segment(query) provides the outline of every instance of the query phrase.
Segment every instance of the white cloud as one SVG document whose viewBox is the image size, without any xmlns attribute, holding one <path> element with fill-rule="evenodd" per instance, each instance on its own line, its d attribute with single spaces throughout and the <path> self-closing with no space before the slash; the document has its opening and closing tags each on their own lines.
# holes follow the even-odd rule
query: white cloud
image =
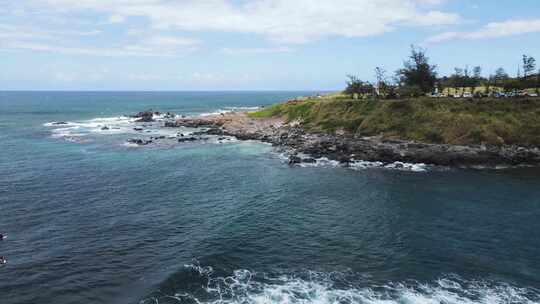
<svg viewBox="0 0 540 304">
<path fill-rule="evenodd" d="M 196 32 L 221 32 L 259 35 L 279 44 L 273 47 L 233 48 L 220 49 L 227 54 L 263 54 L 292 52 L 290 48 L 283 45 L 303 43 L 334 36 L 351 37 L 362 37 L 382 34 L 403 26 L 424 26 L 454 24 L 460 20 L 457 14 L 432 10 L 434 6 L 440 5 L 444 0 L 262 0 L 244 1 L 222 0 L 184 0 L 180 1 L 164 0 L 20 0 L 9 5 L 11 13 L 9 21 L 17 20 L 18 24 L 0 24 L 0 50 L 23 50 L 75 55 L 102 56 L 179 56 L 197 50 L 202 43 L 199 39 L 180 37 Z M 115 24 L 115 30 L 110 30 L 111 24 Z M 19 25 L 32 22 L 32 26 Z M 117 26 L 122 26 L 124 30 L 118 31 Z"/>
<path fill-rule="evenodd" d="M 473 40 L 495 38 L 505 37 L 533 33 L 540 33 L 540 19 L 535 19 L 531 20 L 512 20 L 501 22 L 496 22 L 490 23 L 477 30 L 469 32 L 446 32 L 430 37 L 425 41 L 429 43 L 436 43 L 459 39 L 468 40 Z"/>
<path fill-rule="evenodd" d="M 149 20 L 154 29 L 173 29 L 185 31 L 204 31 L 250 33 L 262 35 L 271 40 L 283 43 L 302 43 L 329 36 L 361 37 L 381 34 L 390 31 L 401 25 L 411 25 L 422 26 L 455 24 L 460 17 L 456 14 L 432 10 L 424 10 L 420 6 L 441 4 L 440 0 L 318 0 L 260 0 L 235 2 L 228 0 L 188 0 L 182 1 L 148 0 L 27 0 L 41 8 L 63 12 L 79 12 L 90 9 L 112 16 L 132 16 L 143 17 Z"/>
<path fill-rule="evenodd" d="M 102 47 L 80 47 L 56 45 L 50 43 L 30 42 L 19 41 L 11 42 L 4 42 L 0 42 L 0 49 L 7 50 L 23 50 L 32 51 L 47 52 L 68 55 L 84 55 L 91 56 L 114 57 L 132 56 L 135 57 L 172 57 L 180 55 L 180 50 L 168 48 L 162 48 L 145 44 L 137 44 L 106 48 Z"/>
<path fill-rule="evenodd" d="M 0 50 L 24 50 L 56 53 L 60 54 L 77 55 L 103 56 L 107 57 L 122 56 L 150 56 L 159 57 L 176 56 L 194 51 L 201 42 L 195 39 L 172 36 L 157 35 L 149 33 L 137 36 L 135 40 L 123 42 L 124 44 L 100 46 L 90 46 L 74 41 L 90 37 L 97 38 L 102 32 L 99 30 L 82 31 L 78 30 L 68 30 L 44 29 L 32 26 L 25 26 L 5 24 L 0 24 Z"/>
<path fill-rule="evenodd" d="M 51 39 L 61 37 L 83 37 L 96 36 L 102 33 L 98 30 L 83 31 L 71 30 L 58 30 L 44 29 L 31 26 L 24 26 L 5 24 L 0 24 L 0 37 L 7 38 L 5 37 L 22 38 L 46 38 Z"/>
<path fill-rule="evenodd" d="M 288 47 L 275 47 L 273 48 L 225 48 L 223 49 L 223 53 L 230 55 L 237 55 L 258 54 L 281 53 L 288 53 L 293 52 L 293 49 L 292 49 Z"/>
</svg>

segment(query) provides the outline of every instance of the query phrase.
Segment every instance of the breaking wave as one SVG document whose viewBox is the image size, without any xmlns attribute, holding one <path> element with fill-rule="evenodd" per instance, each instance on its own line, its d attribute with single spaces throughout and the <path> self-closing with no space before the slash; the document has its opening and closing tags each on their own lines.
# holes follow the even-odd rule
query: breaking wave
<svg viewBox="0 0 540 304">
<path fill-rule="evenodd" d="M 377 161 L 373 161 L 353 160 L 352 162 L 345 164 L 338 161 L 329 159 L 326 157 L 316 158 L 312 158 L 308 155 L 299 153 L 301 154 L 296 155 L 304 161 L 297 165 L 304 168 L 309 167 L 325 167 L 332 168 L 341 167 L 353 170 L 361 170 L 377 168 L 414 172 L 426 172 L 432 167 L 423 163 L 409 163 L 396 161 L 392 163 L 385 163 Z M 279 154 L 279 158 L 284 162 L 289 162 L 289 152 Z"/>
<path fill-rule="evenodd" d="M 540 303 L 540 291 L 533 288 L 515 286 L 511 284 L 479 280 L 466 280 L 456 276 L 448 276 L 425 284 L 413 280 L 405 282 L 377 284 L 369 282 L 359 274 L 308 272 L 296 275 L 268 275 L 243 269 L 235 270 L 232 274 L 225 276 L 216 275 L 211 267 L 202 267 L 198 265 L 185 265 L 181 271 L 170 280 L 174 282 L 170 294 L 163 290 L 150 295 L 139 302 L 140 304 L 163 303 L 260 304 L 266 303 L 301 304 L 315 303 L 320 304 L 340 303 L 379 304 L 493 304 L 511 303 L 530 304 Z"/>
<path fill-rule="evenodd" d="M 161 128 L 161 124 L 165 121 L 172 118 L 164 115 L 153 115 L 154 122 L 138 122 L 136 118 L 127 116 L 107 117 L 100 117 L 87 120 L 72 122 L 49 122 L 42 125 L 50 129 L 52 138 L 61 138 L 72 141 L 81 141 L 81 137 L 89 137 L 98 135 L 119 136 L 162 136 L 175 138 L 179 131 L 185 134 L 190 135 L 189 130 Z"/>
</svg>

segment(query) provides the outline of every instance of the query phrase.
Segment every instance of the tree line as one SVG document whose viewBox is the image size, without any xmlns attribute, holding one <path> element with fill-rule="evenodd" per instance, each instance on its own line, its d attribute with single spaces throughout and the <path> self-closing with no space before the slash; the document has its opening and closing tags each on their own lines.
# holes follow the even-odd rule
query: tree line
<svg viewBox="0 0 540 304">
<path fill-rule="evenodd" d="M 417 97 L 429 94 L 438 94 L 453 91 L 455 95 L 464 95 L 467 89 L 469 94 L 479 97 L 488 96 L 496 92 L 514 93 L 533 88 L 537 95 L 540 90 L 540 70 L 536 71 L 536 60 L 533 56 L 523 55 L 516 77 L 512 77 L 502 68 L 498 68 L 494 74 L 484 77 L 480 66 L 459 68 L 454 68 L 454 73 L 449 76 L 438 77 L 437 66 L 430 63 L 425 50 L 411 45 L 411 53 L 401 69 L 396 70 L 394 75 L 390 76 L 387 71 L 380 67 L 375 68 L 375 82 L 364 81 L 353 75 L 349 75 L 345 92 L 355 97 L 364 96 L 372 96 L 378 98 L 386 98 L 390 99 L 402 97 Z"/>
</svg>

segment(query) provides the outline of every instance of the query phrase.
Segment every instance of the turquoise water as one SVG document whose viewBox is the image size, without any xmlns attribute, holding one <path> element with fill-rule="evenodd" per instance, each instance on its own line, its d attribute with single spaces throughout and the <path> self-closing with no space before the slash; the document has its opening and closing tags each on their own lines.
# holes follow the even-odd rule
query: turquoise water
<svg viewBox="0 0 540 304">
<path fill-rule="evenodd" d="M 461 170 L 442 168 L 419 170 L 396 170 L 384 168 L 340 168 L 329 164 L 312 167 L 289 167 L 276 149 L 263 143 L 212 139 L 204 142 L 180 143 L 168 138 L 178 132 L 148 125 L 143 132 L 133 130 L 134 124 L 121 115 L 151 109 L 183 115 L 193 115 L 261 106 L 311 92 L 251 92 L 163 93 L 1 92 L 0 97 L 0 231 L 9 235 L 7 240 L 0 242 L 0 255 L 7 256 L 8 264 L 0 268 L 0 303 L 446 303 L 540 303 L 540 170 L 532 168 L 500 170 Z M 143 147 L 126 146 L 126 139 L 163 135 L 167 138 Z M 111 130 L 100 130 L 106 124 Z"/>
</svg>

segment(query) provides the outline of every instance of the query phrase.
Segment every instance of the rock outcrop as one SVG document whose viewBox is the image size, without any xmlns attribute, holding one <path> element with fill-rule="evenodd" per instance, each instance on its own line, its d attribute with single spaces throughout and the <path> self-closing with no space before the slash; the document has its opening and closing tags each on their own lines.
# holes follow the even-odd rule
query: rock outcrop
<svg viewBox="0 0 540 304">
<path fill-rule="evenodd" d="M 139 145 L 139 146 L 151 144 L 154 141 L 150 140 L 136 139 L 128 139 L 127 142 L 133 144 Z"/>
<path fill-rule="evenodd" d="M 153 118 L 154 114 L 159 115 L 159 112 L 154 112 L 151 110 L 146 111 L 140 112 L 132 116 L 132 117 L 137 118 L 136 122 L 153 122 L 154 120 Z"/>
<path fill-rule="evenodd" d="M 431 144 L 400 140 L 392 140 L 381 137 L 364 137 L 346 134 L 309 133 L 304 130 L 300 124 L 286 124 L 278 120 L 251 119 L 244 113 L 234 113 L 225 115 L 191 119 L 187 118 L 180 119 L 167 125 L 169 127 L 203 127 L 209 129 L 195 134 L 233 136 L 241 140 L 259 140 L 294 151 L 289 163 L 309 162 L 316 158 L 324 157 L 344 163 L 348 163 L 355 160 L 374 161 L 385 163 L 403 162 L 460 167 L 514 165 L 540 165 L 540 149 L 536 147 L 502 146 L 463 146 L 443 144 Z M 310 155 L 309 159 L 295 156 L 295 152 Z"/>
</svg>

